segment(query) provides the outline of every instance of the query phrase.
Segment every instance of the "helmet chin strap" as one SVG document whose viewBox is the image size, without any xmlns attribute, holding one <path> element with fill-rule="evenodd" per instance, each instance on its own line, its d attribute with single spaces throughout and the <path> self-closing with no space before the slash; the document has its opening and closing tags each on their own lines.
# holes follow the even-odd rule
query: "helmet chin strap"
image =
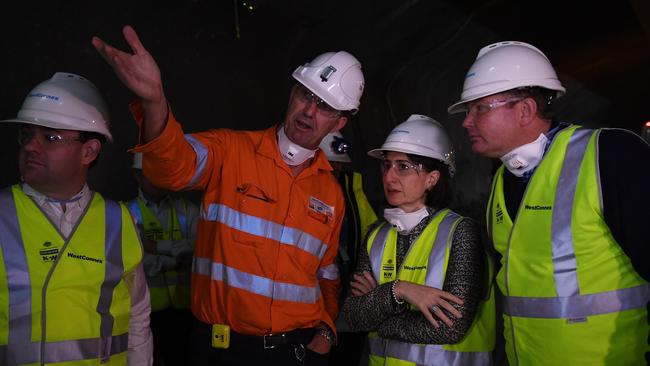
<svg viewBox="0 0 650 366">
<path fill-rule="evenodd" d="M 506 168 L 513 174 L 518 177 L 522 177 L 526 173 L 536 168 L 543 158 L 545 147 L 548 140 L 546 136 L 542 133 L 535 141 L 518 147 L 500 158 Z"/>
<path fill-rule="evenodd" d="M 278 128 L 277 132 L 278 140 L 278 146 L 283 160 L 287 165 L 291 166 L 295 166 L 299 165 L 303 163 L 314 156 L 317 150 L 313 150 L 307 149 L 303 147 L 292 142 L 286 135 L 284 129 L 284 124 Z"/>
</svg>

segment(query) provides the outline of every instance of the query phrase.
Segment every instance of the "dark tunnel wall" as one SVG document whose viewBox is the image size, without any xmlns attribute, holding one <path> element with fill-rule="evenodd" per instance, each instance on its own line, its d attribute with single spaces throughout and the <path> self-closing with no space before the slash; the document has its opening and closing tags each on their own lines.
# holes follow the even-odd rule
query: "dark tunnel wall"
<svg viewBox="0 0 650 366">
<path fill-rule="evenodd" d="M 426 114 L 440 121 L 447 129 L 457 149 L 458 174 L 452 184 L 456 193 L 454 207 L 463 213 L 480 218 L 495 162 L 472 155 L 459 116 L 449 116 L 445 109 L 459 97 L 464 74 L 473 61 L 480 47 L 499 40 L 514 39 L 550 45 L 555 41 L 531 31 L 535 19 L 515 24 L 509 34 L 499 33 L 476 14 L 443 1 L 380 2 L 374 1 L 253 1 L 254 11 L 248 10 L 243 2 L 196 0 L 170 2 L 136 1 L 91 2 L 87 1 L 53 1 L 23 5 L 1 24 L 3 57 L 0 119 L 14 117 L 29 89 L 59 71 L 77 73 L 94 81 L 109 103 L 114 143 L 105 146 L 98 166 L 91 171 L 89 185 L 112 199 L 127 199 L 136 194 L 136 188 L 130 172 L 131 157 L 127 149 L 137 143 L 137 130 L 127 107 L 133 97 L 92 47 L 90 41 L 93 34 L 122 49 L 127 48 L 120 31 L 123 25 L 132 24 L 161 68 L 165 89 L 173 111 L 187 133 L 220 127 L 259 130 L 282 120 L 287 103 L 293 69 L 322 52 L 333 50 L 348 50 L 360 60 L 366 77 L 366 89 L 360 111 L 342 131 L 351 142 L 355 168 L 366 174 L 367 193 L 377 209 L 382 203 L 381 185 L 375 163 L 365 152 L 380 145 L 390 129 L 413 113 Z M 589 125 L 598 126 L 616 105 L 598 90 L 591 89 L 571 74 L 559 69 L 561 80 L 570 91 L 559 106 L 561 116 L 571 116 Z M 15 127 L 2 124 L 0 128 L 2 151 L 0 160 L 4 168 L 0 183 L 3 187 L 18 180 Z M 632 129 L 625 116 L 608 124 Z M 552 60 L 561 56 L 540 46 Z M 576 25 L 570 32 L 590 32 Z M 517 39 L 517 26 L 526 39 Z M 628 20 L 620 22 L 628 29 Z"/>
</svg>

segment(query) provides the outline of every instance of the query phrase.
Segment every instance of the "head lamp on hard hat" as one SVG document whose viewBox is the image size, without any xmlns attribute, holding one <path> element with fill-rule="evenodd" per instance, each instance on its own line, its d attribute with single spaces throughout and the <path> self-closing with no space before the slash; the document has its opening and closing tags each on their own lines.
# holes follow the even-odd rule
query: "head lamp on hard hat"
<svg viewBox="0 0 650 366">
<path fill-rule="evenodd" d="M 364 87 L 364 78 L 361 68 L 361 64 L 354 56 L 347 52 L 343 51 L 337 52 L 327 52 L 320 55 L 315 58 L 310 62 L 300 66 L 293 72 L 292 76 L 303 86 L 316 96 L 324 101 L 332 108 L 338 111 L 348 111 L 354 115 L 358 110 Z"/>
<path fill-rule="evenodd" d="M 325 153 L 329 161 L 340 162 L 351 162 L 348 152 L 350 151 L 350 147 L 348 143 L 339 131 L 328 134 L 324 137 L 319 146 L 321 150 Z"/>
<path fill-rule="evenodd" d="M 347 142 L 341 137 L 334 136 L 334 138 L 331 144 L 332 151 L 338 154 L 345 154 L 349 151 L 349 146 Z"/>
</svg>

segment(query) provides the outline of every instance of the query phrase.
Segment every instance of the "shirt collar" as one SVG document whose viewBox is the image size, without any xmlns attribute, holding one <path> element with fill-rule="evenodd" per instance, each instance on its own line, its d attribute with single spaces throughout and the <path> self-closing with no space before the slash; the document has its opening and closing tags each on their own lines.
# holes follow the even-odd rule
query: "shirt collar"
<svg viewBox="0 0 650 366">
<path fill-rule="evenodd" d="M 38 191 L 26 183 L 22 183 L 22 189 L 24 193 L 30 197 L 40 206 L 42 206 L 47 203 L 54 204 L 58 203 L 66 205 L 76 204 L 82 207 L 89 201 L 91 195 L 91 191 L 86 183 L 79 192 L 70 198 L 65 200 L 60 200 L 52 198 Z"/>
</svg>

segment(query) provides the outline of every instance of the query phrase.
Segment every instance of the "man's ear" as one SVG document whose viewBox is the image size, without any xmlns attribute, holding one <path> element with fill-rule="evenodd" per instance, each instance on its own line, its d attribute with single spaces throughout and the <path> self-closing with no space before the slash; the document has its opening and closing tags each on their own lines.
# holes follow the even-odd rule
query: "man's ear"
<svg viewBox="0 0 650 366">
<path fill-rule="evenodd" d="M 101 142 L 97 139 L 91 139 L 83 143 L 82 150 L 82 162 L 87 165 L 90 165 L 93 161 L 97 159 L 101 148 Z"/>
<path fill-rule="evenodd" d="M 348 117 L 346 116 L 339 116 L 335 126 L 330 130 L 330 133 L 333 133 L 338 131 L 342 129 L 346 124 L 348 120 Z"/>
<path fill-rule="evenodd" d="M 538 108 L 537 104 L 533 98 L 525 98 L 517 104 L 519 104 L 517 110 L 518 112 L 519 122 L 521 126 L 527 126 L 531 124 L 535 119 L 537 115 Z"/>
</svg>

